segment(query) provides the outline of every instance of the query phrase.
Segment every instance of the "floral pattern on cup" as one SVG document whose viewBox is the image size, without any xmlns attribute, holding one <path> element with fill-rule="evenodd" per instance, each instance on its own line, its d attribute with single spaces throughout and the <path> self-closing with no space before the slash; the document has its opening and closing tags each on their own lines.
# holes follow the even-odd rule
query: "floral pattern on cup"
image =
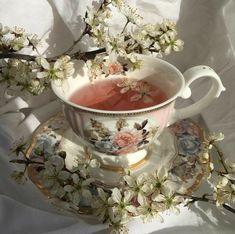
<svg viewBox="0 0 235 234">
<path fill-rule="evenodd" d="M 150 136 L 151 138 L 157 133 L 157 129 L 150 128 L 148 129 L 146 128 L 148 124 L 148 120 L 144 120 L 143 122 L 139 123 L 135 122 L 132 127 L 125 119 L 117 119 L 115 126 L 116 130 L 111 130 L 102 123 L 94 119 L 90 119 L 91 125 L 91 129 L 89 129 L 87 136 L 90 143 L 92 143 L 95 148 L 99 151 L 103 153 L 115 155 L 119 155 L 131 153 L 135 152 L 145 147 L 149 142 Z"/>
</svg>

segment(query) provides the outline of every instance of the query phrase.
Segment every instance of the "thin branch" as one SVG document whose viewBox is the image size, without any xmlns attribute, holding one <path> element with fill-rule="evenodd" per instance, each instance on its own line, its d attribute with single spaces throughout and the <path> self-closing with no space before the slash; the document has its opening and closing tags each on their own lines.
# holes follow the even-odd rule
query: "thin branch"
<svg viewBox="0 0 235 234">
<path fill-rule="evenodd" d="M 36 161 L 28 160 L 18 159 L 14 159 L 9 161 L 12 163 L 25 164 L 25 165 L 34 164 L 45 165 L 43 164 L 45 163 Z"/>
<path fill-rule="evenodd" d="M 20 54 L 16 53 L 11 53 L 7 52 L 5 53 L 0 53 L 0 59 L 8 58 L 12 58 L 24 60 L 29 61 L 34 61 L 36 57 L 31 55 Z"/>
<path fill-rule="evenodd" d="M 219 148 L 216 144 L 213 144 L 213 146 L 216 150 L 216 151 L 220 158 L 220 161 L 226 173 L 229 174 L 229 172 L 226 165 L 223 153 L 222 154 L 222 150 L 221 152 Z"/>
<path fill-rule="evenodd" d="M 105 48 L 101 48 L 93 51 L 83 52 L 85 53 L 77 52 L 75 53 L 70 55 L 71 58 L 76 59 L 80 59 L 86 61 L 86 60 L 94 58 L 97 54 L 103 53 L 106 51 Z M 36 56 L 22 54 L 14 53 L 0 53 L 0 59 L 9 58 L 14 58 L 22 60 L 30 61 L 34 61 L 36 57 Z M 55 61 L 62 55 L 58 55 L 58 56 L 46 58 L 47 60 L 51 62 Z"/>
<path fill-rule="evenodd" d="M 125 30 L 130 21 L 129 21 L 128 17 L 127 20 L 125 24 L 121 33 L 122 34 Z"/>
<path fill-rule="evenodd" d="M 210 199 L 205 196 L 199 197 L 188 195 L 177 194 L 179 195 L 189 199 L 190 199 L 192 200 L 188 202 L 191 203 L 193 203 L 197 201 L 207 202 L 214 205 L 216 204 L 216 201 L 212 199 Z M 230 206 L 226 204 L 222 204 L 223 208 L 235 214 L 235 209 Z"/>
<path fill-rule="evenodd" d="M 72 46 L 68 48 L 68 50 L 63 53 L 65 54 L 69 54 L 74 48 L 81 40 L 85 35 L 89 33 L 90 29 L 90 27 L 87 23 L 84 30 L 77 40 L 74 41 Z"/>
<path fill-rule="evenodd" d="M 29 159 L 24 159 L 26 160 L 22 159 L 15 159 L 8 161 L 11 163 L 24 164 L 26 167 L 27 168 L 30 164 L 43 165 L 44 167 L 45 163 L 46 162 L 33 161 Z M 72 172 L 65 167 L 62 169 L 70 173 Z"/>
</svg>

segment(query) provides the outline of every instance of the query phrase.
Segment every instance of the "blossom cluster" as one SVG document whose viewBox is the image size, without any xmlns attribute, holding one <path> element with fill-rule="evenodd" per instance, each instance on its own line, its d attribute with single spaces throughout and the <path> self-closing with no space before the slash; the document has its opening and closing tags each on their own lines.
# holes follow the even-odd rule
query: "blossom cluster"
<svg viewBox="0 0 235 234">
<path fill-rule="evenodd" d="M 66 157 L 66 153 L 61 154 L 60 152 L 56 155 L 51 156 L 45 161 L 44 166 L 39 173 L 39 178 L 44 186 L 49 192 L 52 197 L 58 200 L 63 200 L 63 207 L 66 207 L 66 209 L 78 211 L 79 209 L 80 203 L 84 201 L 84 200 L 91 201 L 92 196 L 90 188 L 91 183 L 95 180 L 89 174 L 89 168 L 98 167 L 100 166 L 96 159 L 92 159 L 90 153 L 88 149 L 84 149 L 84 157 L 77 158 L 77 166 L 76 166 L 70 170 L 67 169 L 65 165 L 64 157 Z"/>
<path fill-rule="evenodd" d="M 160 213 L 166 210 L 170 210 L 177 213 L 180 212 L 176 206 L 184 201 L 184 197 L 176 195 L 177 185 L 169 179 L 167 169 L 163 167 L 153 173 L 143 173 L 136 177 L 129 174 L 128 173 L 123 176 L 123 186 L 120 188 L 113 188 L 111 195 L 103 190 L 102 188 L 98 188 L 98 196 L 92 205 L 97 216 L 103 221 L 108 221 L 115 226 L 117 225 L 121 226 L 130 220 L 129 219 L 136 216 L 140 216 L 145 223 L 155 218 L 159 219 L 162 223 L 163 220 Z"/>
<path fill-rule="evenodd" d="M 57 79 L 62 81 L 71 76 L 74 72 L 73 63 L 70 62 L 70 56 L 63 56 L 54 62 L 48 62 L 45 58 L 39 57 L 32 61 L 21 60 L 13 58 L 14 59 L 7 59 L 1 60 L 0 67 L 0 83 L 4 83 L 7 84 L 7 94 L 12 95 L 21 95 L 25 92 L 29 92 L 30 94 L 35 95 L 41 94 L 44 90 L 49 88 L 51 80 L 55 80 Z"/>
<path fill-rule="evenodd" d="M 127 70 L 136 69 L 140 68 L 141 61 L 138 58 L 137 54 L 143 54 L 155 57 L 161 57 L 170 54 L 171 51 L 181 51 L 183 47 L 183 41 L 177 38 L 176 23 L 169 20 L 163 20 L 162 23 L 150 24 L 144 23 L 143 19 L 137 12 L 137 10 L 124 3 L 124 1 L 105 1 L 98 10 L 89 10 L 87 14 L 88 16 L 85 22 L 92 28 L 90 35 L 98 46 L 104 46 L 108 54 L 111 58 L 107 65 L 101 66 L 100 64 L 104 63 L 104 56 L 97 55 L 93 61 L 89 61 L 87 64 L 92 73 L 90 77 L 94 78 L 102 74 L 109 75 L 107 67 L 109 67 L 113 64 L 118 65 L 117 73 L 124 72 Z M 111 17 L 111 11 L 108 2 L 119 9 L 126 19 L 126 23 L 123 28 L 122 32 L 112 33 L 108 29 L 108 21 Z M 120 66 L 122 64 L 122 69 Z"/>
<path fill-rule="evenodd" d="M 74 71 L 73 64 L 70 60 L 70 57 L 65 55 L 59 57 L 53 61 L 49 62 L 46 58 L 41 57 L 37 49 L 37 46 L 40 45 L 40 40 L 36 34 L 30 34 L 26 33 L 24 29 L 19 27 L 10 28 L 5 26 L 4 28 L 0 23 L 0 53 L 9 55 L 10 54 L 12 55 L 7 58 L 0 60 L 0 83 L 5 83 L 7 86 L 7 91 L 6 89 L 8 95 L 20 95 L 23 93 L 28 92 L 33 95 L 37 95 L 42 93 L 46 89 L 50 87 L 51 80 L 64 80 L 73 75 Z M 27 57 L 27 55 L 24 56 L 23 59 L 17 57 L 17 53 L 25 50 L 26 49 L 30 49 L 36 53 L 36 56 Z"/>
<path fill-rule="evenodd" d="M 15 145 L 13 152 L 17 155 L 17 159 L 10 161 L 14 163 L 25 164 L 24 171 L 14 171 L 12 177 L 19 183 L 25 182 L 25 171 L 30 164 L 37 165 L 39 180 L 43 187 L 47 189 L 52 200 L 59 208 L 77 213 L 87 203 L 92 210 L 92 213 L 96 216 L 103 222 L 107 223 L 111 226 L 113 233 L 128 233 L 125 225 L 130 219 L 137 216 L 142 218 L 145 223 L 155 218 L 162 222 L 162 212 L 167 211 L 175 213 L 179 213 L 178 205 L 187 202 L 190 204 L 199 201 L 208 201 L 215 204 L 219 207 L 229 207 L 229 211 L 235 211 L 231 206 L 235 200 L 235 163 L 228 162 L 223 161 L 223 157 L 220 152 L 221 164 L 224 170 L 218 171 L 213 171 L 211 165 L 209 150 L 215 146 L 215 142 L 223 139 L 223 134 L 211 134 L 204 140 L 204 151 L 199 161 L 210 168 L 210 174 L 217 175 L 216 179 L 212 176 L 208 177 L 214 185 L 212 194 L 206 194 L 201 197 L 197 197 L 179 193 L 180 189 L 180 185 L 171 176 L 167 167 L 162 167 L 152 172 L 147 172 L 134 176 L 128 171 L 123 171 L 120 182 L 118 187 L 111 188 L 98 184 L 92 176 L 91 169 L 100 167 L 100 163 L 95 159 L 92 158 L 92 153 L 88 148 L 84 148 L 84 154 L 80 154 L 77 158 L 77 162 L 76 166 L 68 170 L 65 164 L 66 152 L 57 150 L 44 152 L 43 149 L 35 148 L 34 153 L 38 155 L 41 160 L 37 161 L 33 161 L 35 157 L 27 158 L 25 152 L 26 144 L 21 141 Z M 119 122 L 118 127 L 124 126 L 122 122 Z"/>
<path fill-rule="evenodd" d="M 19 27 L 10 28 L 5 26 L 4 28 L 0 22 L 0 51 L 7 52 L 15 52 L 20 50 L 24 48 L 31 47 L 32 49 L 36 51 L 37 49 L 35 48 L 39 45 L 40 41 L 40 40 L 36 34 L 30 34 L 26 33 L 24 29 Z"/>
<path fill-rule="evenodd" d="M 97 53 L 94 59 L 84 57 L 87 65 L 90 78 L 93 80 L 102 75 L 108 76 L 109 75 L 124 73 L 128 70 L 140 69 L 141 65 L 141 61 L 137 54 L 144 54 L 157 57 L 167 55 L 172 51 L 180 51 L 183 46 L 182 40 L 178 39 L 175 23 L 165 19 L 161 24 L 148 24 L 144 23 L 143 19 L 137 12 L 137 10 L 126 4 L 124 0 L 105 0 L 100 3 L 98 9 L 89 7 L 84 17 L 85 29 L 81 35 L 69 50 L 54 58 L 43 58 L 40 54 L 37 48 L 41 43 L 37 35 L 26 33 L 24 29 L 19 27 L 15 27 L 11 28 L 0 25 L 0 52 L 2 59 L 0 62 L 0 82 L 7 84 L 7 92 L 11 95 L 19 95 L 25 91 L 35 95 L 41 94 L 45 90 L 50 87 L 51 80 L 58 80 L 60 84 L 74 73 L 73 63 L 68 54 L 72 51 L 74 46 L 86 35 L 90 36 L 97 47 L 104 48 L 105 54 Z M 122 31 L 115 34 L 110 31 L 109 20 L 112 20 L 112 7 L 116 8 L 124 17 L 126 21 Z M 81 59 L 84 58 L 81 53 L 77 52 L 70 57 Z M 25 55 L 30 50 L 32 55 Z"/>
</svg>

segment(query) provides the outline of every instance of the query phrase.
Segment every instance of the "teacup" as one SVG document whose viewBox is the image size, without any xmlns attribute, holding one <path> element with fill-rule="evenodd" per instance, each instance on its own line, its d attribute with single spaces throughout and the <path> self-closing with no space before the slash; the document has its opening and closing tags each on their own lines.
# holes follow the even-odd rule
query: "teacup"
<svg viewBox="0 0 235 234">
<path fill-rule="evenodd" d="M 149 146 L 158 138 L 164 129 L 178 120 L 190 117 L 200 113 L 205 108 L 216 98 L 220 96 L 221 91 L 225 90 L 218 75 L 209 66 L 198 66 L 190 68 L 183 74 L 175 67 L 171 64 L 160 59 L 147 56 L 141 55 L 142 64 L 140 69 L 135 71 L 127 72 L 125 76 L 129 79 L 142 80 L 146 81 L 159 87 L 166 93 L 167 99 L 162 103 L 147 108 L 124 111 L 109 111 L 91 108 L 75 104 L 70 101 L 70 96 L 80 87 L 84 86 L 90 82 L 86 66 L 84 65 L 81 72 L 77 73 L 76 77 L 69 78 L 65 84 L 59 85 L 52 81 L 52 88 L 54 92 L 62 102 L 64 113 L 71 127 L 82 143 L 92 148 L 95 154 L 107 157 L 110 156 L 114 162 L 113 156 L 130 156 L 137 159 L 132 162 L 137 162 L 144 158 L 147 154 Z M 189 98 L 191 94 L 190 85 L 193 81 L 205 77 L 212 79 L 211 86 L 205 96 L 195 103 L 186 107 L 179 109 L 174 108 L 177 97 Z M 113 78 L 111 76 L 104 79 Z M 121 74 L 119 77 L 125 77 Z M 116 126 L 122 126 L 121 128 Z"/>
</svg>

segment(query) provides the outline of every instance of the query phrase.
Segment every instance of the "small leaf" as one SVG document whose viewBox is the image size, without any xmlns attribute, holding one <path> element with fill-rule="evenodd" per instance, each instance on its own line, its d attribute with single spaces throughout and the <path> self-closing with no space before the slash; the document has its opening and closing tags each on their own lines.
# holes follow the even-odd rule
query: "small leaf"
<svg viewBox="0 0 235 234">
<path fill-rule="evenodd" d="M 146 121 L 145 119 L 142 123 L 142 128 L 144 128 L 148 122 L 147 118 Z"/>
<path fill-rule="evenodd" d="M 140 124 L 136 123 L 134 124 L 134 128 L 138 129 L 136 130 L 141 130 L 142 128 Z"/>
</svg>

